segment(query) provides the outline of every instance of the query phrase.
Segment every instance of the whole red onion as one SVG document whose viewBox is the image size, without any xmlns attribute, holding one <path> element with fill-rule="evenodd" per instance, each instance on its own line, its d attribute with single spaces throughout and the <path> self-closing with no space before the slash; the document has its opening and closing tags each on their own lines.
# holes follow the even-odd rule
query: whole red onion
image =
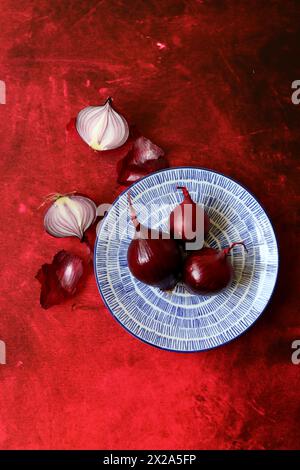
<svg viewBox="0 0 300 470">
<path fill-rule="evenodd" d="M 187 188 L 179 186 L 176 188 L 182 190 L 184 198 L 182 202 L 170 213 L 170 232 L 173 237 L 180 240 L 193 242 L 198 237 L 203 240 L 203 232 L 206 236 L 209 230 L 210 221 L 208 216 L 202 207 L 194 202 L 191 197 Z"/>
<path fill-rule="evenodd" d="M 230 246 L 220 251 L 215 249 L 206 247 L 200 250 L 189 254 L 185 261 L 183 271 L 183 280 L 186 287 L 192 293 L 205 295 L 217 293 L 226 287 L 232 279 L 233 273 L 233 268 L 228 259 L 228 255 L 233 247 L 240 244 L 246 248 L 243 242 L 238 242 L 230 244 Z"/>
<path fill-rule="evenodd" d="M 131 219 L 135 229 L 135 236 L 129 246 L 127 255 L 128 267 L 132 274 L 140 281 L 146 284 L 157 287 L 163 290 L 169 290 L 175 287 L 182 265 L 182 257 L 180 249 L 175 241 L 168 234 L 164 234 L 160 231 L 152 230 L 140 224 L 138 220 L 129 195 L 128 196 L 130 209 Z"/>
</svg>

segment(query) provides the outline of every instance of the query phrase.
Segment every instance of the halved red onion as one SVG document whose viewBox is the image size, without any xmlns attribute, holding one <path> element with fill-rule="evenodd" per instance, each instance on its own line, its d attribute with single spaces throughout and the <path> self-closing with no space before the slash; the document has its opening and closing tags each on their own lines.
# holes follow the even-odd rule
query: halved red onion
<svg viewBox="0 0 300 470">
<path fill-rule="evenodd" d="M 86 197 L 78 195 L 58 195 L 47 211 L 44 218 L 44 226 L 46 230 L 50 235 L 61 238 L 62 237 L 76 236 L 81 240 L 83 240 L 85 231 L 92 225 L 96 218 L 96 205 L 92 200 Z"/>
<path fill-rule="evenodd" d="M 112 106 L 112 101 L 109 97 L 103 106 L 89 106 L 80 111 L 76 119 L 76 128 L 81 138 L 92 148 L 99 151 L 110 150 L 120 147 L 125 143 L 129 135 L 129 128 L 127 122 L 123 116 L 115 111 Z"/>
</svg>

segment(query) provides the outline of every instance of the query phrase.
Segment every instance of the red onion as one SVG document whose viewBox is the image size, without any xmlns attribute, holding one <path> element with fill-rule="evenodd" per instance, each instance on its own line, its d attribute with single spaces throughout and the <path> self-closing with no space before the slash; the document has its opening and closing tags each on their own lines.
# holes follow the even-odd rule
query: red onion
<svg viewBox="0 0 300 470">
<path fill-rule="evenodd" d="M 82 241 L 84 238 L 84 233 L 96 219 L 96 205 L 92 200 L 84 196 L 72 194 L 66 195 L 60 195 L 58 194 L 51 197 L 54 201 L 47 211 L 44 218 L 44 225 L 47 232 L 56 237 L 63 237 L 76 236 Z"/>
<path fill-rule="evenodd" d="M 183 271 L 183 281 L 188 290 L 193 293 L 205 295 L 219 292 L 227 286 L 232 279 L 233 273 L 233 268 L 231 264 L 228 260 L 228 255 L 233 247 L 240 244 L 246 249 L 244 242 L 237 242 L 230 245 L 230 246 L 220 251 L 212 248 L 204 248 L 188 255 L 185 261 Z"/>
<path fill-rule="evenodd" d="M 138 180 L 142 177 L 152 172 L 168 167 L 168 163 L 164 156 L 164 151 L 150 140 L 142 136 L 138 136 L 134 141 L 128 153 L 118 164 L 118 180 L 119 184 L 128 185 Z"/>
<path fill-rule="evenodd" d="M 170 233 L 175 239 L 192 242 L 196 240 L 203 241 L 203 234 L 206 236 L 209 230 L 210 221 L 208 216 L 202 207 L 194 202 L 191 197 L 187 188 L 185 187 L 178 186 L 177 189 L 182 190 L 184 198 L 182 202 L 171 212 L 169 222 L 170 220 Z"/>
<path fill-rule="evenodd" d="M 91 147 L 95 150 L 102 151 L 115 149 L 123 145 L 127 140 L 129 133 L 129 128 L 127 122 L 123 116 L 116 112 L 116 111 L 112 106 L 112 98 L 108 98 L 104 104 L 99 106 L 88 106 L 80 111 L 76 119 L 76 128 L 81 138 Z"/>
<path fill-rule="evenodd" d="M 169 290 L 175 287 L 182 264 L 182 258 L 180 249 L 175 241 L 170 238 L 168 234 L 164 234 L 160 231 L 152 230 L 140 224 L 135 211 L 132 205 L 130 195 L 128 195 L 131 219 L 135 229 L 135 236 L 129 245 L 127 257 L 128 265 L 130 272 L 140 281 L 146 284 L 157 287 L 163 290 Z"/>
<path fill-rule="evenodd" d="M 36 276 L 41 284 L 41 291 L 40 300 L 41 306 L 45 309 L 60 303 L 65 299 L 75 294 L 79 281 L 83 274 L 83 262 L 81 258 L 69 252 L 62 250 L 55 255 L 51 264 L 43 264 Z"/>
</svg>

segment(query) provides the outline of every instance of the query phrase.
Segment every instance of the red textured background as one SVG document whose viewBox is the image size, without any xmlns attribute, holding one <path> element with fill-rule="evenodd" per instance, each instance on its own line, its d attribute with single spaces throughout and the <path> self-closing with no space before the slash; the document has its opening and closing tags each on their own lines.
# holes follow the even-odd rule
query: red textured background
<svg viewBox="0 0 300 470">
<path fill-rule="evenodd" d="M 291 103 L 291 82 L 300 78 L 300 1 L 212 1 L 198 0 L 117 1 L 1 0 L 0 78 L 7 84 L 7 105 L 0 105 L 1 169 L 1 281 L 0 338 L 7 344 L 7 365 L 0 365 L 0 448 L 5 449 L 19 448 L 202 449 L 241 449 L 300 448 L 299 366 L 291 364 L 291 341 L 300 337 L 298 266 L 300 249 L 296 242 L 299 180 L 296 173 L 299 162 L 300 107 Z M 112 202 L 122 188 L 116 184 L 116 159 L 91 152 L 85 145 L 70 139 L 65 131 L 66 123 L 84 106 L 101 102 L 110 94 L 120 110 L 149 137 L 166 150 L 171 164 L 202 166 L 224 172 L 248 187 L 261 201 L 273 221 L 280 245 L 281 263 L 278 287 L 271 303 L 259 321 L 242 337 L 221 348 L 203 353 L 185 355 L 161 351 L 134 339 L 115 322 L 102 304 L 92 274 L 81 294 L 63 305 L 44 311 L 39 306 L 39 284 L 33 278 L 41 264 L 50 261 L 59 248 L 81 250 L 77 240 L 55 240 L 43 232 L 42 213 L 37 208 L 47 193 L 77 190 L 87 193 L 97 202 Z"/>
</svg>

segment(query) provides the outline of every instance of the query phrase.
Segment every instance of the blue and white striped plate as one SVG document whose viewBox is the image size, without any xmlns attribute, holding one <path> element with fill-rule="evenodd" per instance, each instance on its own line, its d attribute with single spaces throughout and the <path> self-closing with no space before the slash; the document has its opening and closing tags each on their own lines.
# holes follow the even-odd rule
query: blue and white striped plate
<svg viewBox="0 0 300 470">
<path fill-rule="evenodd" d="M 266 306 L 272 294 L 276 281 L 278 269 L 278 250 L 275 235 L 271 224 L 264 210 L 254 197 L 242 186 L 228 177 L 206 169 L 184 167 L 169 169 L 154 173 L 133 184 L 130 189 L 134 205 L 138 212 L 142 205 L 157 204 L 162 207 L 163 217 L 167 220 L 169 213 L 182 199 L 181 191 L 176 191 L 176 185 L 187 186 L 194 200 L 204 205 L 211 220 L 211 228 L 206 241 L 210 247 L 220 248 L 228 246 L 231 242 L 243 240 L 248 248 L 248 254 L 238 247 L 231 252 L 231 261 L 234 266 L 235 276 L 230 286 L 220 294 L 212 296 L 192 295 L 179 283 L 173 292 L 164 292 L 141 283 L 132 276 L 127 265 L 127 250 L 134 233 L 128 214 L 127 190 L 120 195 L 109 211 L 100 229 L 95 246 L 95 274 L 101 295 L 106 305 L 116 320 L 134 336 L 154 346 L 172 351 L 191 352 L 200 351 L 219 346 L 228 342 L 239 336 L 255 322 Z M 119 221 L 125 219 L 126 229 L 118 236 Z M 147 225 L 147 216 L 139 221 Z"/>
</svg>

